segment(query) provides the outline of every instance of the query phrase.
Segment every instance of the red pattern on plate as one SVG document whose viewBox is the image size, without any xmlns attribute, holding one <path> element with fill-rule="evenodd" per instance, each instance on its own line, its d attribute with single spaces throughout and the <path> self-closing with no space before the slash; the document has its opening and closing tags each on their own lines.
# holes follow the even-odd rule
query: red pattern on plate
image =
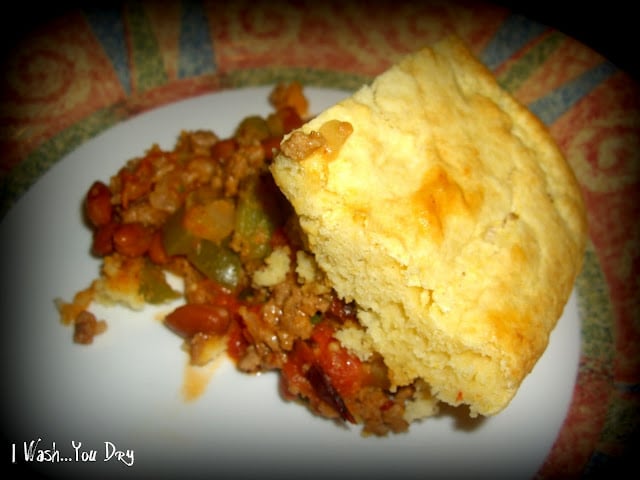
<svg viewBox="0 0 640 480">
<path fill-rule="evenodd" d="M 304 4 L 291 4 L 291 8 L 284 10 L 278 3 L 256 6 L 254 2 L 248 0 L 222 6 L 217 2 L 209 3 L 211 27 L 214 37 L 217 59 L 221 72 L 268 66 L 290 66 L 343 71 L 373 76 L 381 72 L 404 54 L 421 46 L 432 43 L 448 33 L 456 32 L 468 40 L 474 51 L 481 51 L 508 12 L 501 9 L 489 9 L 475 2 L 453 6 L 447 3 L 435 4 L 380 2 L 366 12 L 366 22 L 363 21 L 362 4 L 354 2 L 324 2 L 315 9 L 306 9 Z"/>
<path fill-rule="evenodd" d="M 0 147 L 3 153 L 0 170 L 4 176 L 48 142 L 99 112 L 107 112 L 119 120 L 160 105 L 224 88 L 230 75 L 253 69 L 291 67 L 374 76 L 406 53 L 454 31 L 467 40 L 475 54 L 483 51 L 508 16 L 508 11 L 474 2 L 419 3 L 391 2 L 371 9 L 366 3 L 342 2 L 318 2 L 312 10 L 295 1 L 287 12 L 274 3 L 209 1 L 203 2 L 213 42 L 217 72 L 190 78 L 179 79 L 181 20 L 177 3 L 145 4 L 144 11 L 159 48 L 167 83 L 139 92 L 136 81 L 144 69 L 129 57 L 132 93 L 127 95 L 115 68 L 84 16 L 79 11 L 53 22 L 21 44 L 11 55 L 0 89 Z M 638 396 L 625 388 L 640 385 L 640 357 L 637 353 L 640 340 L 638 283 L 640 231 L 638 224 L 640 180 L 640 102 L 638 86 L 618 72 L 575 104 L 551 126 L 551 130 L 576 172 L 583 189 L 589 213 L 591 239 L 606 279 L 614 319 L 615 363 L 591 353 L 582 356 L 571 410 L 548 458 L 540 472 L 540 477 L 580 476 L 595 452 L 618 454 L 629 432 L 610 432 L 607 426 L 611 416 L 624 416 L 615 426 L 637 427 L 637 416 L 630 415 L 638 406 Z M 569 37 L 559 41 L 537 67 L 518 78 L 515 66 L 555 33 L 547 31 L 512 55 L 496 72 L 514 80 L 516 97 L 528 104 L 583 74 L 603 61 L 600 56 Z M 362 14 L 363 7 L 368 15 L 365 24 Z"/>
<path fill-rule="evenodd" d="M 603 57 L 592 50 L 585 48 L 582 44 L 557 32 L 551 34 L 561 37 L 559 44 L 546 59 L 544 63 L 517 88 L 513 93 L 523 104 L 529 104 L 561 86 L 587 72 L 603 61 Z"/>
<path fill-rule="evenodd" d="M 569 412 L 562 429 L 547 459 L 539 472 L 538 477 L 543 478 L 575 478 L 580 476 L 583 471 L 585 465 L 596 448 L 604 425 L 611 395 L 610 382 L 610 377 L 602 372 L 580 371 L 577 381 L 573 401 L 574 406 Z"/>
<path fill-rule="evenodd" d="M 640 343 L 640 330 L 637 324 L 637 313 L 640 307 L 637 272 L 639 268 L 637 249 L 640 244 L 640 232 L 637 221 L 640 216 L 640 208 L 637 198 L 640 187 L 640 115 L 628 113 L 640 110 L 640 98 L 636 87 L 628 82 L 624 75 L 619 74 L 614 76 L 586 97 L 550 128 L 565 153 L 582 185 L 589 214 L 590 236 L 600 259 L 607 282 L 616 320 L 616 349 L 623 354 L 616 357 L 616 380 L 627 383 L 640 383 L 640 357 L 635 353 Z M 589 127 L 577 129 L 575 125 L 589 125 Z M 611 164 L 604 164 L 605 159 L 613 159 Z M 615 154 L 605 155 L 606 150 Z"/>
<path fill-rule="evenodd" d="M 638 171 L 640 167 L 640 118 L 637 114 L 640 104 L 637 87 L 624 75 L 618 73 L 594 90 L 551 126 L 551 131 L 570 162 L 582 186 L 589 217 L 590 237 L 599 258 L 606 281 L 613 311 L 615 339 L 615 363 L 611 365 L 594 355 L 583 357 L 574 395 L 573 404 L 554 448 L 542 471 L 547 474 L 563 472 L 579 476 L 594 451 L 619 450 L 619 445 L 614 449 L 603 431 L 606 415 L 616 404 L 616 384 L 638 385 L 640 381 L 640 358 L 637 353 L 640 342 L 640 332 L 636 317 L 640 307 L 637 282 L 638 262 L 637 248 L 640 238 L 637 220 L 639 216 L 637 197 L 640 187 Z M 602 164 L 605 159 L 618 160 L 611 164 Z M 628 399 L 637 404 L 637 397 Z"/>
<path fill-rule="evenodd" d="M 114 72 L 113 67 L 83 18 L 78 14 L 71 14 L 68 18 L 57 20 L 32 36 L 17 49 L 10 58 L 0 91 L 3 112 L 0 116 L 0 124 L 7 133 L 0 138 L 0 146 L 4 156 L 0 164 L 2 173 L 6 173 L 45 141 L 68 128 L 94 112 L 125 99 L 126 95 Z"/>
</svg>

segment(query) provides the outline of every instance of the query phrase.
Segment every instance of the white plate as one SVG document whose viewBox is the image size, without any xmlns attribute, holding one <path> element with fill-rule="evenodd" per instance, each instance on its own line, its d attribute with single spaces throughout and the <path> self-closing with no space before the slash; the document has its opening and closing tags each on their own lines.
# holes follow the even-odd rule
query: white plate
<svg viewBox="0 0 640 480">
<path fill-rule="evenodd" d="M 359 477 L 387 474 L 399 479 L 415 476 L 531 477 L 544 461 L 560 429 L 571 400 L 580 352 L 580 322 L 574 292 L 554 333 L 547 350 L 506 411 L 494 417 L 477 421 L 465 420 L 459 411 L 413 425 L 409 433 L 382 438 L 363 438 L 358 431 L 312 416 L 306 408 L 281 400 L 275 375 L 248 376 L 236 372 L 230 363 L 221 363 L 203 395 L 189 403 L 181 395 L 187 361 L 180 339 L 159 324 L 157 315 L 168 308 L 133 313 L 120 308 L 95 310 L 109 321 L 109 330 L 88 347 L 72 344 L 70 328 L 60 325 L 54 303 L 56 296 L 68 300 L 97 275 L 99 263 L 89 255 L 90 231 L 81 223 L 81 200 L 94 179 L 106 180 L 130 158 L 140 155 L 154 143 L 171 149 L 181 129 L 207 128 L 225 137 L 245 115 L 268 113 L 267 95 L 272 87 L 259 87 L 211 94 L 166 106 L 119 124 L 85 144 L 56 164 L 21 198 L 1 223 L 3 353 L 5 412 L 12 430 L 6 433 L 20 463 L 24 463 L 24 446 L 40 437 L 39 449 L 59 450 L 59 462 L 33 462 L 42 472 L 78 476 L 117 472 L 140 477 L 203 473 L 220 479 L 226 472 L 235 478 L 257 474 L 299 479 L 322 474 Z M 347 95 L 341 91 L 306 88 L 316 113 Z M 108 455 L 112 444 L 119 450 L 133 450 L 134 462 L 130 468 Z M 72 442 L 82 442 L 81 451 L 95 450 L 95 461 L 77 461 Z"/>
</svg>

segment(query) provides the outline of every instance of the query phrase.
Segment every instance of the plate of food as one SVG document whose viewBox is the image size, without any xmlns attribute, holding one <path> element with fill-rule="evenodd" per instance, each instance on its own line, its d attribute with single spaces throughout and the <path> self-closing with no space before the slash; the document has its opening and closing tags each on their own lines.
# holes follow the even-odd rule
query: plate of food
<svg viewBox="0 0 640 480">
<path fill-rule="evenodd" d="M 5 396 L 2 419 L 9 464 L 47 476 L 227 476 L 231 478 L 319 476 L 492 477 L 538 478 L 595 473 L 616 467 L 626 458 L 635 430 L 634 271 L 637 228 L 623 200 L 638 186 L 635 83 L 600 55 L 564 34 L 489 4 L 378 5 L 363 16 L 360 5 L 307 7 L 253 2 L 229 4 L 150 3 L 73 10 L 33 32 L 10 54 L 4 88 L 3 218 L 0 228 Z M 321 34 L 331 24 L 335 36 Z"/>
</svg>

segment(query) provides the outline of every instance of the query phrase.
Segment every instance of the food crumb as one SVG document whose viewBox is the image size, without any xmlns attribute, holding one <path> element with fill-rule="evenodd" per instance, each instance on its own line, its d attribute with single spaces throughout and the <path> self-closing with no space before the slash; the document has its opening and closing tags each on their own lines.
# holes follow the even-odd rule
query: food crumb
<svg viewBox="0 0 640 480">
<path fill-rule="evenodd" d="M 257 286 L 267 287 L 276 285 L 285 279 L 290 267 L 290 249 L 287 247 L 281 247 L 273 250 L 273 251 L 265 260 L 266 265 L 262 268 L 253 273 L 253 283 Z"/>
<path fill-rule="evenodd" d="M 106 331 L 107 325 L 104 320 L 97 320 L 94 314 L 88 311 L 84 310 L 75 318 L 74 327 L 73 341 L 78 344 L 87 345 L 93 343 L 94 337 Z"/>
</svg>

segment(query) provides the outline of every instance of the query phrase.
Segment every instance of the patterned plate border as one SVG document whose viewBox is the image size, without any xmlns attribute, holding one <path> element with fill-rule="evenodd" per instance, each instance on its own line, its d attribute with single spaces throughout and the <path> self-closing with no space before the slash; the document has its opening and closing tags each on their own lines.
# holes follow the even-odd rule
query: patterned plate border
<svg viewBox="0 0 640 480">
<path fill-rule="evenodd" d="M 539 478 L 587 475 L 608 471 L 628 455 L 638 431 L 640 398 L 638 302 L 638 203 L 632 201 L 639 189 L 640 98 L 637 85 L 605 59 L 566 35 L 494 6 L 477 2 L 377 2 L 375 6 L 360 2 L 325 2 L 319 4 L 250 1 L 233 2 L 229 5 L 214 1 L 149 2 L 80 8 L 50 22 L 17 45 L 9 59 L 0 94 L 0 143 L 2 147 L 0 217 L 52 165 L 83 143 L 117 123 L 167 103 L 211 92 L 296 79 L 306 85 L 354 90 L 408 52 L 454 31 L 462 37 L 502 84 L 546 123 L 576 172 L 583 189 L 589 213 L 591 239 L 577 286 L 582 327 L 582 353 L 571 408 L 553 448 L 538 474 Z"/>
</svg>

